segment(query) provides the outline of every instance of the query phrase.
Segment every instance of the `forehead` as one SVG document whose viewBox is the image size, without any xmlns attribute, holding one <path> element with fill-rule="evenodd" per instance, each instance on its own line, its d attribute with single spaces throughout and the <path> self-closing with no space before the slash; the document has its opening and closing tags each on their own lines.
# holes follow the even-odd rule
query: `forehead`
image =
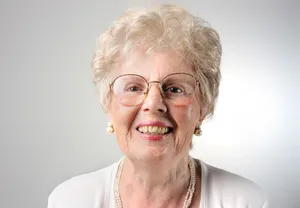
<svg viewBox="0 0 300 208">
<path fill-rule="evenodd" d="M 169 74 L 173 73 L 184 72 L 193 74 L 191 68 L 184 59 L 175 53 L 170 51 L 145 53 L 144 51 L 135 50 L 137 51 L 130 52 L 121 58 L 119 66 L 115 72 L 118 73 L 115 75 L 126 74 L 137 74 L 149 79 L 153 80 L 160 79 Z"/>
</svg>

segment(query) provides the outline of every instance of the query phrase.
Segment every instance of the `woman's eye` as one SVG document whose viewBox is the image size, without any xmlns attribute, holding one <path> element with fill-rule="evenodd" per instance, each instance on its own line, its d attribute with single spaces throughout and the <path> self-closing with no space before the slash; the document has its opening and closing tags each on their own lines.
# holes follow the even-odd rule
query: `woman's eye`
<svg viewBox="0 0 300 208">
<path fill-rule="evenodd" d="M 183 91 L 183 90 L 177 87 L 172 87 L 168 88 L 168 91 L 172 93 L 182 93 Z"/>
<path fill-rule="evenodd" d="M 136 92 L 141 91 L 141 90 L 142 89 L 137 86 L 132 86 L 130 87 L 129 87 L 128 91 L 132 92 Z"/>
</svg>

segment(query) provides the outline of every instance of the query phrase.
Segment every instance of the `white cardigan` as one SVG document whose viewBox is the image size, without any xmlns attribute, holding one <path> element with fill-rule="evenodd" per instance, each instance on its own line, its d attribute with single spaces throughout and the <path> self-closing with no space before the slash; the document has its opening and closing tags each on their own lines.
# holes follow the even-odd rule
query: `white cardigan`
<svg viewBox="0 0 300 208">
<path fill-rule="evenodd" d="M 202 171 L 202 184 L 200 208 L 268 208 L 269 204 L 265 194 L 264 193 L 261 188 L 252 182 L 242 177 L 225 171 L 208 165 L 199 160 L 195 159 L 196 162 L 201 165 Z M 119 162 L 97 171 L 79 176 L 70 179 L 57 186 L 50 195 L 48 201 L 48 208 L 114 208 L 113 186 Z"/>
</svg>

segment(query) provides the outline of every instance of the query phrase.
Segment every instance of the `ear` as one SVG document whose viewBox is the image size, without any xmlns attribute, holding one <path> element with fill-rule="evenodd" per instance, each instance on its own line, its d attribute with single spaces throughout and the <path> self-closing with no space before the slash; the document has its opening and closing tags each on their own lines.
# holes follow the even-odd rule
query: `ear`
<svg viewBox="0 0 300 208">
<path fill-rule="evenodd" d="M 111 122 L 112 116 L 110 109 L 109 108 L 105 110 L 107 111 L 105 112 L 107 116 L 109 122 L 110 120 Z"/>
<path fill-rule="evenodd" d="M 107 98 L 102 104 L 100 99 L 99 97 L 99 102 L 104 112 L 107 116 L 110 121 L 112 117 L 112 113 L 110 105 L 111 101 L 110 103 L 111 99 L 110 101 L 111 98 L 109 98 L 111 97 Z"/>
<path fill-rule="evenodd" d="M 206 113 L 206 109 L 207 108 L 204 107 L 200 108 L 199 123 L 197 124 L 201 125 L 203 121 L 204 121 L 206 116 L 204 115 L 206 115 L 205 111 Z"/>
</svg>

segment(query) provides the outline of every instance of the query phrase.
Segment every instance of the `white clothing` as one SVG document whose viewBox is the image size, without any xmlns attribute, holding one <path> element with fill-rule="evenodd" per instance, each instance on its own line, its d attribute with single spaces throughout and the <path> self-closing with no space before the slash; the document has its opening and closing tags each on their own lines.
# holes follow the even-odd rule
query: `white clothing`
<svg viewBox="0 0 300 208">
<path fill-rule="evenodd" d="M 201 165 L 202 173 L 202 180 L 200 208 L 268 208 L 269 204 L 267 199 L 261 188 L 252 182 L 242 177 L 214 167 L 210 166 L 199 160 L 195 159 L 196 162 Z M 54 190 L 50 195 L 48 201 L 48 208 L 114 208 L 115 206 L 113 191 L 113 187 L 119 162 L 102 169 L 97 171 L 72 178 L 64 182 L 54 189 Z"/>
</svg>

